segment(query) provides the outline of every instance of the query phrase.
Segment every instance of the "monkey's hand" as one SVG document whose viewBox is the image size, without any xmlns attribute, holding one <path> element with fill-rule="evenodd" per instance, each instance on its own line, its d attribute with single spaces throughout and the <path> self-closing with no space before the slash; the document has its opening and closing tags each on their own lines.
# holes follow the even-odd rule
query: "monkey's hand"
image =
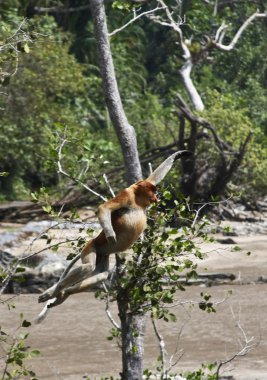
<svg viewBox="0 0 267 380">
<path fill-rule="evenodd" d="M 105 230 L 105 235 L 107 239 L 108 243 L 113 244 L 117 242 L 116 235 L 114 231 L 112 231 L 106 232 Z"/>
</svg>

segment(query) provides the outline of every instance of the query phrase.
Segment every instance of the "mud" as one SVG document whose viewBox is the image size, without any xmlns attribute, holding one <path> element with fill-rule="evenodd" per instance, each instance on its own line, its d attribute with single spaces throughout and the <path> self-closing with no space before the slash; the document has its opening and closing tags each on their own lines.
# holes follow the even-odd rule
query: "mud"
<svg viewBox="0 0 267 380">
<path fill-rule="evenodd" d="M 168 354 L 167 359 L 177 351 L 173 361 L 180 357 L 172 372 L 181 373 L 187 370 L 196 370 L 203 363 L 226 360 L 240 351 L 245 337 L 255 346 L 245 357 L 239 357 L 224 368 L 223 375 L 232 375 L 237 380 L 267 380 L 267 283 L 256 283 L 259 278 L 267 278 L 267 259 L 266 255 L 267 239 L 266 235 L 233 237 L 242 249 L 240 252 L 231 250 L 231 246 L 217 243 L 203 247 L 208 258 L 199 264 L 200 271 L 212 273 L 218 272 L 233 273 L 237 276 L 237 280 L 231 284 L 211 287 L 195 286 L 188 287 L 185 292 L 177 292 L 177 305 L 173 310 L 177 316 L 177 322 L 158 323 L 159 331 L 164 337 Z M 120 352 L 115 341 L 108 341 L 109 332 L 112 327 L 105 313 L 105 303 L 95 299 L 91 292 L 71 297 L 62 305 L 50 311 L 46 320 L 40 326 L 33 325 L 27 330 L 30 334 L 28 341 L 31 347 L 41 351 L 41 356 L 30 360 L 29 364 L 36 373 L 39 380 L 50 380 L 54 379 L 75 380 L 82 379 L 88 376 L 92 379 L 108 376 L 118 376 L 121 369 L 121 361 Z M 9 310 L 5 304 L 0 304 L 0 324 L 4 330 L 15 331 L 18 324 L 18 313 L 22 312 L 27 320 L 33 321 L 42 308 L 37 302 L 37 294 L 18 296 L 12 300 L 17 309 Z M 158 343 L 149 320 L 148 320 L 145 341 L 145 368 L 156 369 L 156 359 L 159 355 Z M 212 295 L 213 302 L 217 300 L 216 313 L 208 313 L 200 310 L 196 302 L 200 301 L 200 292 L 206 292 Z M 112 315 L 118 320 L 116 307 L 112 304 Z M 0 346 L 0 358 L 3 353 Z M 249 256 L 245 252 L 252 252 Z"/>
</svg>

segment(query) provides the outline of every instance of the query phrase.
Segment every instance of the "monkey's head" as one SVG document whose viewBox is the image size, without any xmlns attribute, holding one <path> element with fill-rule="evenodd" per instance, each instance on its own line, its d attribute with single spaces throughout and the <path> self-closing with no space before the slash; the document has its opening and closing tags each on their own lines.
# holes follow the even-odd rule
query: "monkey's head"
<svg viewBox="0 0 267 380">
<path fill-rule="evenodd" d="M 136 197 L 136 203 L 140 205 L 142 207 L 148 207 L 152 202 L 157 203 L 158 199 L 157 198 L 156 191 L 156 187 L 154 184 L 147 180 L 141 180 L 134 184 L 134 190 Z"/>
</svg>

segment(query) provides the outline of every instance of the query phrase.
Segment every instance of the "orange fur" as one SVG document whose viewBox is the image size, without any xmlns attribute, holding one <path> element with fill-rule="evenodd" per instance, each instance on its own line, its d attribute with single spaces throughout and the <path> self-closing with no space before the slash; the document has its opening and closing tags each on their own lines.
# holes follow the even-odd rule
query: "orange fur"
<svg viewBox="0 0 267 380">
<path fill-rule="evenodd" d="M 57 283 L 45 291 L 39 298 L 39 302 L 43 302 L 48 301 L 44 309 L 40 314 L 40 320 L 42 320 L 48 309 L 58 305 L 65 301 L 69 295 L 85 291 L 106 280 L 110 274 L 109 270 L 109 254 L 126 250 L 137 240 L 146 227 L 146 220 L 145 209 L 153 202 L 157 202 L 156 191 L 156 185 L 164 178 L 171 168 L 176 159 L 192 153 L 186 151 L 178 151 L 169 156 L 146 180 L 142 180 L 123 190 L 114 198 L 99 206 L 98 215 L 99 221 L 103 229 L 98 236 L 86 243 L 81 253 L 74 258 L 68 266 Z M 72 269 L 73 265 L 79 260 L 80 257 L 83 264 L 76 268 Z M 90 258 L 95 258 L 94 263 L 90 263 Z"/>
<path fill-rule="evenodd" d="M 58 283 L 43 293 L 39 298 L 39 302 L 45 302 L 55 297 L 55 302 L 47 304 L 49 308 L 60 304 L 65 301 L 68 296 L 75 293 L 86 291 L 98 282 L 107 278 L 109 266 L 109 254 L 122 252 L 129 248 L 140 236 L 146 227 L 146 218 L 145 209 L 153 202 L 157 202 L 156 191 L 156 186 L 148 180 L 142 180 L 123 190 L 115 197 L 100 206 L 98 212 L 98 218 L 103 229 L 98 236 L 87 242 L 83 248 L 81 254 L 74 259 L 68 268 L 71 268 L 77 260 L 81 257 L 82 265 L 71 270 L 67 269 L 66 274 L 60 279 Z M 91 257 L 95 261 L 92 266 Z"/>
<path fill-rule="evenodd" d="M 88 263 L 88 255 L 95 251 L 96 255 L 105 255 L 123 251 L 127 249 L 137 240 L 144 230 L 146 226 L 146 221 L 145 208 L 157 200 L 155 194 L 156 186 L 149 182 L 144 180 L 142 180 L 126 189 L 122 190 L 117 196 L 101 205 L 99 208 L 99 212 L 100 224 L 102 216 L 102 223 L 103 229 L 97 237 L 89 241 L 84 247 L 82 251 L 81 258 L 83 263 Z M 105 220 L 106 214 L 111 223 L 112 228 L 115 234 L 116 240 L 110 242 L 105 233 Z"/>
</svg>

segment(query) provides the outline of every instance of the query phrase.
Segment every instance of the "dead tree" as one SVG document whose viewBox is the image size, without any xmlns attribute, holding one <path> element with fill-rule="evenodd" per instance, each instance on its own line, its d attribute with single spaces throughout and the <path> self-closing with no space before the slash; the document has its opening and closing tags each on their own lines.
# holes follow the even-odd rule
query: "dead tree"
<svg viewBox="0 0 267 380">
<path fill-rule="evenodd" d="M 215 127 L 210 124 L 207 120 L 194 114 L 179 94 L 176 101 L 179 109 L 176 113 L 180 122 L 179 129 L 178 148 L 182 150 L 187 149 L 193 153 L 193 156 L 182 158 L 182 171 L 181 190 L 186 196 L 190 196 L 192 201 L 196 200 L 209 201 L 212 196 L 215 197 L 221 195 L 225 190 L 227 185 L 240 166 L 244 157 L 248 144 L 252 136 L 252 132 L 249 132 L 240 145 L 237 151 L 232 146 L 221 139 L 218 134 Z M 199 157 L 197 149 L 202 139 L 207 139 L 211 141 L 217 152 L 217 159 L 213 162 L 207 162 L 203 165 Z M 189 125 L 189 133 L 185 134 L 186 124 Z"/>
</svg>

